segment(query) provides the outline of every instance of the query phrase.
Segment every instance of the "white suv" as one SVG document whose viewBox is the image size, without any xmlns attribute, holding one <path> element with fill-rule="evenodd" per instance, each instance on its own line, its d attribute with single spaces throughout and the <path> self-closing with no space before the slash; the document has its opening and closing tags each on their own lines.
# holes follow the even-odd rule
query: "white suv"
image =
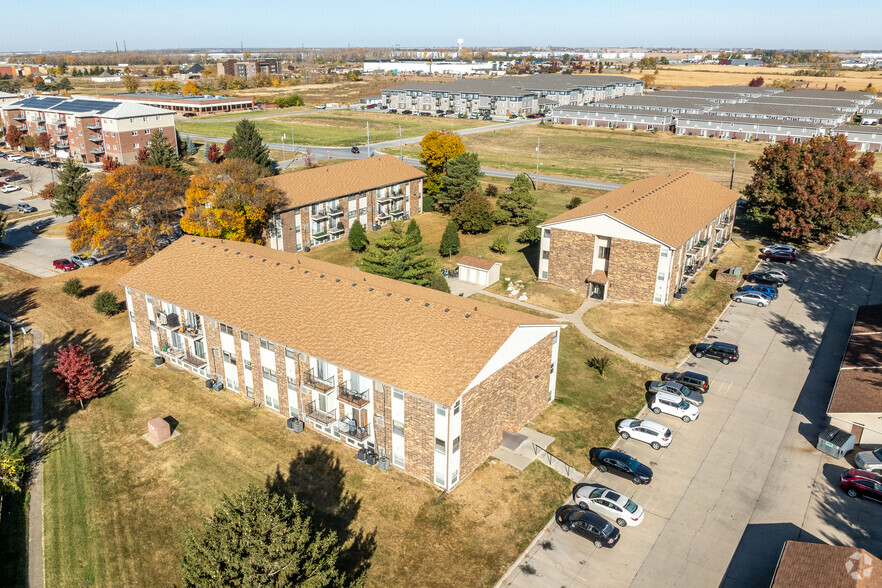
<svg viewBox="0 0 882 588">
<path fill-rule="evenodd" d="M 624 419 L 617 425 L 617 431 L 623 439 L 627 439 L 632 438 L 649 444 L 652 448 L 657 450 L 663 447 L 667 447 L 672 442 L 672 433 L 667 427 L 653 421 L 642 419 Z"/>
<path fill-rule="evenodd" d="M 699 408 L 693 404 L 688 402 L 678 395 L 662 391 L 658 391 L 653 396 L 649 408 L 656 414 L 665 413 L 680 418 L 687 423 L 699 417 Z"/>
</svg>

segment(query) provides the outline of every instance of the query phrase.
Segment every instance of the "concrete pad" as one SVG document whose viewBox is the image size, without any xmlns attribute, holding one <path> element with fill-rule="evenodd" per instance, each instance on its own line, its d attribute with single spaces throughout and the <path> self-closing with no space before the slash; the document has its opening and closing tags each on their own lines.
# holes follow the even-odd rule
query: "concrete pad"
<svg viewBox="0 0 882 588">
<path fill-rule="evenodd" d="M 521 471 L 523 471 L 534 460 L 503 447 L 498 447 L 491 455 L 499 459 L 505 463 Z"/>
</svg>

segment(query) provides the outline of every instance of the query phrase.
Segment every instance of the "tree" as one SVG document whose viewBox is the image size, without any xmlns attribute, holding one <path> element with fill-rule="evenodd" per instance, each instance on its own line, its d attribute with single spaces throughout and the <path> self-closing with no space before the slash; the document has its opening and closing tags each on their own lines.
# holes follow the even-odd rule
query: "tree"
<svg viewBox="0 0 882 588">
<path fill-rule="evenodd" d="M 25 149 L 27 151 L 33 150 L 36 146 L 36 139 L 31 135 L 25 135 L 22 140 L 22 145 Z"/>
<path fill-rule="evenodd" d="M 211 143 L 205 150 L 205 158 L 208 162 L 213 163 L 218 163 L 223 156 L 221 152 L 216 143 Z"/>
<path fill-rule="evenodd" d="M 459 136 L 449 131 L 434 130 L 426 134 L 420 142 L 420 163 L 424 166 L 427 177 L 424 183 L 424 193 L 432 197 L 439 193 L 443 185 L 443 176 L 446 172 L 447 161 L 466 152 L 465 148 Z"/>
<path fill-rule="evenodd" d="M 0 241 L 5 236 L 5 232 L 7 228 L 7 224 L 8 218 L 7 214 L 0 212 Z"/>
<path fill-rule="evenodd" d="M 151 132 L 147 149 L 148 153 L 148 157 L 142 164 L 149 166 L 161 166 L 180 174 L 184 173 L 184 169 L 180 161 L 175 148 L 169 141 L 164 134 L 161 129 L 157 128 Z"/>
<path fill-rule="evenodd" d="M 645 74 L 640 78 L 643 82 L 645 88 L 651 88 L 655 86 L 656 76 L 653 74 Z"/>
<path fill-rule="evenodd" d="M 57 90 L 70 91 L 73 87 L 68 77 L 62 77 L 56 85 Z"/>
<path fill-rule="evenodd" d="M 751 80 L 748 85 L 750 87 L 759 87 L 764 85 L 764 81 L 763 77 L 758 77 Z"/>
<path fill-rule="evenodd" d="M 263 142 L 261 135 L 254 123 L 247 119 L 243 119 L 238 122 L 235 128 L 233 135 L 230 140 L 231 147 L 229 153 L 225 153 L 225 157 L 247 159 L 253 162 L 259 166 L 265 168 L 271 173 L 274 171 L 274 161 L 270 159 L 268 149 Z"/>
<path fill-rule="evenodd" d="M 287 498 L 264 488 L 252 486 L 232 495 L 225 495 L 211 516 L 206 519 L 200 536 L 190 531 L 184 542 L 182 565 L 183 585 L 189 587 L 217 586 L 272 587 L 295 586 L 313 587 L 340 586 L 344 584 L 343 576 L 336 567 L 340 549 L 336 533 L 317 530 L 296 497 Z"/>
<path fill-rule="evenodd" d="M 149 257 L 159 249 L 158 243 L 160 235 L 171 233 L 178 220 L 178 210 L 182 207 L 186 181 L 167 168 L 157 166 L 131 165 L 120 167 L 109 174 L 92 182 L 80 198 L 81 212 L 67 228 L 67 236 L 71 241 L 71 251 L 96 250 L 104 253 L 125 248 L 127 258 L 136 261 Z"/>
<path fill-rule="evenodd" d="M 483 176 L 477 154 L 473 153 L 463 153 L 447 161 L 447 170 L 442 189 L 437 195 L 435 201 L 435 209 L 447 212 L 459 202 L 463 194 L 479 189 L 479 179 Z"/>
<path fill-rule="evenodd" d="M 54 191 L 54 198 L 51 207 L 56 216 L 62 216 L 77 215 L 80 211 L 79 199 L 85 192 L 90 182 L 88 171 L 85 167 L 72 158 L 66 158 L 59 173 L 57 185 Z"/>
<path fill-rule="evenodd" d="M 183 88 L 182 93 L 184 95 L 200 95 L 201 93 L 199 89 L 196 84 L 192 81 L 187 81 Z"/>
<path fill-rule="evenodd" d="M 492 205 L 489 200 L 479 192 L 475 190 L 467 193 L 463 196 L 459 203 L 454 206 L 451 210 L 451 219 L 455 221 L 459 229 L 463 232 L 473 234 L 487 232 L 492 228 L 493 222 Z"/>
<path fill-rule="evenodd" d="M 517 242 L 528 245 L 533 245 L 537 243 L 541 240 L 541 230 L 534 225 L 523 230 L 516 239 Z"/>
<path fill-rule="evenodd" d="M 85 352 L 82 346 L 70 344 L 55 352 L 55 363 L 52 371 L 57 374 L 58 384 L 62 395 L 75 402 L 79 402 L 81 409 L 84 409 L 83 400 L 97 397 L 107 388 L 107 384 L 100 381 L 104 372 L 97 369 L 90 355 Z"/>
<path fill-rule="evenodd" d="M 155 66 L 152 71 L 152 75 L 155 77 L 161 77 L 165 75 L 165 70 L 160 64 L 159 66 Z"/>
<path fill-rule="evenodd" d="M 139 86 L 139 82 L 137 78 L 131 75 L 125 75 L 121 77 L 121 78 L 127 93 L 137 93 Z"/>
<path fill-rule="evenodd" d="M 119 311 L 119 302 L 114 294 L 108 291 L 101 291 L 95 298 L 93 302 L 93 308 L 100 314 L 107 316 L 111 316 L 115 314 Z"/>
<path fill-rule="evenodd" d="M 21 484 L 26 468 L 25 458 L 27 450 L 26 445 L 13 434 L 9 434 L 5 440 L 0 440 L 0 496 L 21 491 Z"/>
<path fill-rule="evenodd" d="M 511 188 L 497 198 L 497 210 L 495 214 L 496 221 L 500 224 L 508 224 L 516 226 L 524 225 L 533 220 L 535 213 L 534 208 L 537 202 L 531 191 L 532 184 L 525 174 L 520 174 L 512 181 Z"/>
<path fill-rule="evenodd" d="M 490 246 L 491 251 L 503 254 L 507 252 L 510 243 L 507 237 L 503 235 L 495 237 Z"/>
<path fill-rule="evenodd" d="M 198 149 L 190 137 L 186 138 L 185 149 L 187 154 L 191 156 L 196 155 Z"/>
<path fill-rule="evenodd" d="M 439 251 L 440 255 L 450 257 L 455 254 L 458 254 L 460 249 L 460 241 L 457 222 L 450 220 L 447 225 L 441 239 Z"/>
<path fill-rule="evenodd" d="M 485 190 L 485 195 L 489 198 L 494 198 L 498 197 L 498 192 L 499 194 L 498 187 L 494 184 L 488 184 Z"/>
<path fill-rule="evenodd" d="M 84 288 L 82 283 L 79 278 L 70 278 L 63 284 L 62 291 L 66 294 L 70 296 L 78 298 L 82 295 Z"/>
<path fill-rule="evenodd" d="M 421 244 L 423 240 L 422 238 L 421 231 L 417 222 L 416 219 L 411 219 L 407 227 L 406 234 L 409 237 L 416 243 Z"/>
<path fill-rule="evenodd" d="M 102 167 L 102 171 L 106 173 L 111 172 L 119 167 L 119 163 L 113 156 L 106 155 L 101 159 Z"/>
<path fill-rule="evenodd" d="M 57 184 L 53 182 L 49 182 L 38 192 L 37 196 L 42 199 L 47 200 L 52 200 L 55 196 L 55 191 L 57 187 Z"/>
<path fill-rule="evenodd" d="M 390 228 L 390 232 L 373 244 L 369 245 L 363 255 L 355 264 L 363 271 L 414 284 L 423 285 L 427 283 L 429 275 L 436 271 L 435 261 L 432 257 L 424 255 L 425 251 L 424 247 L 406 235 L 402 221 L 392 221 Z"/>
<path fill-rule="evenodd" d="M 49 151 L 51 141 L 49 136 L 47 132 L 42 132 L 37 135 L 36 140 L 36 145 L 40 150 L 45 151 Z"/>
<path fill-rule="evenodd" d="M 246 159 L 230 158 L 219 164 L 201 166 L 191 178 L 189 187 L 186 192 L 186 210 L 179 224 L 185 232 L 196 235 L 262 244 L 270 217 L 283 197 L 282 191 L 258 180 L 267 176 L 267 170 Z"/>
<path fill-rule="evenodd" d="M 358 219 L 356 219 L 350 228 L 348 239 L 350 249 L 355 252 L 361 252 L 365 250 L 369 243 L 367 235 L 364 228 Z"/>
<path fill-rule="evenodd" d="M 573 196 L 569 202 L 566 206 L 567 210 L 571 210 L 581 205 L 582 201 L 580 197 L 578 196 Z"/>
<path fill-rule="evenodd" d="M 849 145 L 844 135 L 830 137 L 816 137 L 805 143 L 794 143 L 790 140 L 767 146 L 761 157 L 750 164 L 754 171 L 754 177 L 743 191 L 748 200 L 747 212 L 750 217 L 761 222 L 772 222 L 772 227 L 780 236 L 805 241 L 817 241 L 824 244 L 832 243 L 841 232 L 850 235 L 866 232 L 878 226 L 874 219 L 882 210 L 877 196 L 882 189 L 882 176 L 874 171 L 875 159 L 871 152 L 865 152 L 858 158 L 854 147 Z"/>
<path fill-rule="evenodd" d="M 143 164 L 149 157 L 149 152 L 145 146 L 141 146 L 136 153 L 136 164 Z"/>
<path fill-rule="evenodd" d="M 439 273 L 434 273 L 429 276 L 425 287 L 441 291 L 446 293 L 450 293 L 450 289 L 449 284 L 443 275 Z"/>
<path fill-rule="evenodd" d="M 18 149 L 18 148 L 22 143 L 22 133 L 18 126 L 14 124 L 7 126 L 6 130 L 5 139 L 8 145 L 14 149 Z"/>
<path fill-rule="evenodd" d="M 225 143 L 223 149 L 223 155 L 224 157 L 228 156 L 229 153 L 233 146 L 232 141 L 232 139 L 228 139 Z"/>
</svg>

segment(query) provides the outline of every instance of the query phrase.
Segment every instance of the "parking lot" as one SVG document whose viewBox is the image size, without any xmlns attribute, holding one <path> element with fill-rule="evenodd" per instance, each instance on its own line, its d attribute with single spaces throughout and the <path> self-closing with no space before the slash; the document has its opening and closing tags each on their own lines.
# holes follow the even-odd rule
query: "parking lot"
<svg viewBox="0 0 882 588">
<path fill-rule="evenodd" d="M 622 537 L 614 549 L 596 549 L 590 542 L 549 524 L 500 581 L 501 586 L 584 586 L 595 585 L 720 586 L 769 585 L 785 539 L 796 539 L 859 546 L 877 553 L 882 549 L 882 535 L 867 530 L 882 528 L 882 505 L 859 499 L 849 499 L 838 487 L 839 474 L 850 465 L 846 460 L 836 460 L 814 449 L 856 308 L 862 304 L 882 302 L 882 286 L 876 278 L 875 258 L 882 233 L 877 232 L 837 243 L 828 254 L 802 256 L 796 266 L 786 268 L 793 278 L 769 308 L 732 304 L 709 337 L 739 345 L 740 361 L 726 366 L 709 359 L 690 359 L 681 367 L 707 374 L 712 381 L 698 420 L 688 424 L 667 415 L 648 415 L 674 431 L 671 447 L 657 451 L 632 439 L 615 445 L 654 469 L 654 479 L 649 486 L 636 486 L 626 479 L 593 471 L 589 478 L 630 497 L 645 509 L 645 519 L 639 527 L 622 529 Z"/>
</svg>

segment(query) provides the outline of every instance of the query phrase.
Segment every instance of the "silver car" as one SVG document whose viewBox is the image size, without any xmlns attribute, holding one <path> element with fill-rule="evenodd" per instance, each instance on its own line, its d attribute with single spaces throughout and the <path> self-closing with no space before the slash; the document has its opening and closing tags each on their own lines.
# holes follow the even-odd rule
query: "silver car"
<svg viewBox="0 0 882 588">
<path fill-rule="evenodd" d="M 789 275 L 783 270 L 771 268 L 768 268 L 762 271 L 765 273 L 775 277 L 778 280 L 785 283 L 789 281 Z"/>
<path fill-rule="evenodd" d="M 772 252 L 777 253 L 795 253 L 796 248 L 790 245 L 780 244 L 776 244 L 764 247 L 762 251 L 764 253 Z"/>
<path fill-rule="evenodd" d="M 876 473 L 882 473 L 882 448 L 875 449 L 877 450 L 860 452 L 855 457 L 855 462 L 859 469 L 870 471 Z"/>
<path fill-rule="evenodd" d="M 648 387 L 650 392 L 654 393 L 659 392 L 667 392 L 678 396 L 684 400 L 696 406 L 700 406 L 704 403 L 703 395 L 675 381 L 651 381 Z"/>
<path fill-rule="evenodd" d="M 751 304 L 761 307 L 765 307 L 769 305 L 771 301 L 771 299 L 763 294 L 756 292 L 746 291 L 744 292 L 737 292 L 732 294 L 732 298 L 735 302 Z"/>
<path fill-rule="evenodd" d="M 74 255 L 69 258 L 74 264 L 81 268 L 95 265 L 95 260 L 91 258 L 79 255 Z"/>
</svg>

